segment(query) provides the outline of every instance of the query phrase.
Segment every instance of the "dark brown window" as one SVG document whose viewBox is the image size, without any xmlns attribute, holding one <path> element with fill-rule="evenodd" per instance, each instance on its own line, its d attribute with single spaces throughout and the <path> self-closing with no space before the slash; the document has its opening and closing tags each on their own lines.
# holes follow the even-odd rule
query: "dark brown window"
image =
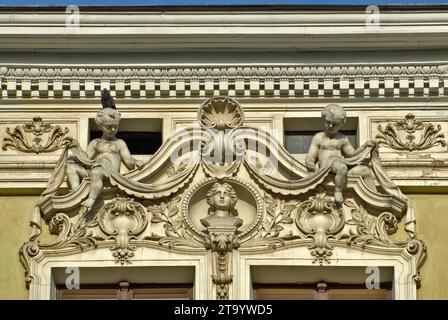
<svg viewBox="0 0 448 320">
<path fill-rule="evenodd" d="M 253 284 L 253 298 L 256 300 L 391 300 L 391 283 L 381 283 L 379 289 L 367 289 L 364 284 L 334 284 L 321 282 L 316 284 Z"/>
<path fill-rule="evenodd" d="M 116 135 L 117 137 L 125 141 L 129 150 L 132 155 L 152 155 L 159 149 L 162 144 L 162 131 L 163 123 L 162 119 L 129 119 L 125 118 L 120 121 L 119 129 Z M 97 126 L 94 119 L 89 119 L 89 141 L 102 136 L 102 133 Z"/>
<path fill-rule="evenodd" d="M 119 284 L 113 285 L 81 285 L 81 289 L 67 289 L 61 286 L 57 288 L 56 299 L 61 300 L 163 300 L 173 299 L 180 300 L 193 300 L 193 288 L 191 284 L 145 284 L 130 284 L 126 282 L 120 282 Z"/>
<path fill-rule="evenodd" d="M 152 155 L 159 149 L 162 144 L 162 132 L 137 132 L 123 131 L 119 131 L 116 135 L 116 137 L 125 141 L 128 148 L 131 154 L 136 155 Z M 90 141 L 94 139 L 98 138 L 102 136 L 102 132 L 98 131 L 90 131 Z"/>
</svg>

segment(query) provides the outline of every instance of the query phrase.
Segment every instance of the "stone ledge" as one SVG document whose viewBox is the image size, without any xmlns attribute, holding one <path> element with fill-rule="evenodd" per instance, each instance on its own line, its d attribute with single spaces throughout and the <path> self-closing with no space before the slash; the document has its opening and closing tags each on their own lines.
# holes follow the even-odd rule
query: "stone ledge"
<svg viewBox="0 0 448 320">
<path fill-rule="evenodd" d="M 108 88 L 117 99 L 160 98 L 198 98 L 221 95 L 234 97 L 289 98 L 380 98 L 439 97 L 448 96 L 448 62 L 433 63 L 373 64 L 350 64 L 328 65 L 312 64 L 265 65 L 175 66 L 162 66 L 133 65 L 111 66 L 101 65 L 93 66 L 67 65 L 63 66 L 17 65 L 4 65 L 0 67 L 1 99 L 34 98 L 47 100 L 58 99 L 98 99 L 103 88 Z"/>
</svg>

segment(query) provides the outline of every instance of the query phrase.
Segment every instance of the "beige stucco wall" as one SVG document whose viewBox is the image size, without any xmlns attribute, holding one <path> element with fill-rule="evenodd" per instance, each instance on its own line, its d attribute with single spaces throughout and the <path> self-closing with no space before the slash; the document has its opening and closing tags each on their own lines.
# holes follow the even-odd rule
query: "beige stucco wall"
<svg viewBox="0 0 448 320">
<path fill-rule="evenodd" d="M 0 261 L 0 282 L 1 286 L 0 295 L 0 299 L 28 299 L 28 291 L 25 286 L 24 275 L 24 270 L 20 263 L 18 252 L 21 246 L 29 234 L 30 230 L 29 225 L 30 214 L 37 199 L 37 196 L 0 196 L 0 219 L 2 222 L 0 226 L 0 252 L 2 253 Z"/>
<path fill-rule="evenodd" d="M 428 256 L 426 261 L 421 270 L 422 278 L 422 287 L 417 291 L 418 299 L 448 299 L 448 274 L 447 270 L 448 258 L 448 217 L 447 213 L 448 203 L 448 196 L 445 194 L 414 194 L 409 196 L 415 208 L 417 219 L 417 228 L 418 236 L 426 242 L 428 249 Z"/>
<path fill-rule="evenodd" d="M 421 271 L 422 275 L 422 285 L 417 293 L 419 299 L 448 299 L 448 274 L 445 269 L 448 262 L 448 250 L 446 246 L 448 242 L 448 216 L 445 211 L 448 206 L 448 198 L 446 194 L 411 194 L 410 197 L 416 210 L 418 231 L 419 238 L 424 239 L 428 247 L 428 257 Z M 2 287 L 0 291 L 0 299 L 27 299 L 28 295 L 24 280 L 24 271 L 19 261 L 18 250 L 29 233 L 28 220 L 34 204 L 37 199 L 37 196 L 0 196 L 0 218 L 2 222 L 0 226 L 0 249 L 2 253 L 2 259 L 0 259 L 0 283 Z"/>
</svg>

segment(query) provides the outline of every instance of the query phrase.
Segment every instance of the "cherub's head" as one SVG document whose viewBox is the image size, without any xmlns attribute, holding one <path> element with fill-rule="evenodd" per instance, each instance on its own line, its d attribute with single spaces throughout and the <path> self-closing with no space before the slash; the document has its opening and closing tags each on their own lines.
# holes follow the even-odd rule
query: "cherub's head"
<svg viewBox="0 0 448 320">
<path fill-rule="evenodd" d="M 346 121 L 346 114 L 342 106 L 341 106 L 337 104 L 328 104 L 322 111 L 322 117 L 324 120 L 325 129 L 328 131 L 333 132 L 338 132 L 345 123 Z"/>
<path fill-rule="evenodd" d="M 212 211 L 218 210 L 222 211 L 226 211 L 233 215 L 234 207 L 238 199 L 235 191 L 231 185 L 227 183 L 215 183 L 212 187 L 207 193 L 206 198 L 207 196 L 207 202 L 210 206 Z"/>
<path fill-rule="evenodd" d="M 119 122 L 121 118 L 120 113 L 116 109 L 108 108 L 104 108 L 98 112 L 96 116 L 95 121 L 100 130 L 102 131 L 105 138 L 110 138 L 114 137 L 118 130 Z"/>
</svg>

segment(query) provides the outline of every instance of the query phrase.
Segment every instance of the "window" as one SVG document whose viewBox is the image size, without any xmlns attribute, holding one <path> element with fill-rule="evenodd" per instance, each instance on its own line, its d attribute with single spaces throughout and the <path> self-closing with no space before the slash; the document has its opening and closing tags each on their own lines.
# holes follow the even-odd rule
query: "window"
<svg viewBox="0 0 448 320">
<path fill-rule="evenodd" d="M 67 300 L 79 299 L 86 300 L 139 300 L 180 299 L 184 300 L 189 299 L 193 299 L 195 275 L 195 268 L 191 266 L 131 266 L 119 266 L 115 267 L 82 267 L 74 268 L 56 267 L 51 269 L 52 279 L 54 285 L 52 299 Z M 73 289 L 69 287 L 75 283 L 79 283 L 79 289 Z"/>
<path fill-rule="evenodd" d="M 159 149 L 162 144 L 162 119 L 121 119 L 117 137 L 125 141 L 132 155 L 152 155 Z M 102 133 L 96 125 L 94 119 L 89 119 L 89 141 L 101 137 Z"/>
<path fill-rule="evenodd" d="M 376 299 L 392 299 L 392 284 L 394 281 L 394 269 L 391 267 L 377 267 L 377 278 L 368 277 L 373 275 L 366 267 L 354 266 L 295 266 L 257 265 L 251 267 L 252 291 L 252 298 L 258 300 L 274 299 L 293 300 L 323 300 L 363 299 L 367 300 Z M 371 283 L 374 278 L 378 289 L 367 289 L 366 282 Z"/>
<path fill-rule="evenodd" d="M 56 298 L 59 300 L 170 300 L 174 299 L 179 300 L 193 300 L 193 288 L 191 284 L 131 284 L 127 282 L 121 282 L 115 285 L 100 285 L 96 284 L 90 285 L 81 285 L 79 289 L 68 289 L 64 286 L 58 286 L 56 290 Z"/>
<path fill-rule="evenodd" d="M 318 282 L 320 283 L 308 284 L 254 284 L 253 287 L 254 290 L 253 295 L 254 299 L 259 300 L 346 300 L 390 300 L 392 296 L 391 291 L 392 286 L 391 283 L 381 283 L 378 289 L 367 289 L 364 284 L 348 284 L 332 283 Z"/>
<path fill-rule="evenodd" d="M 311 144 L 312 139 L 316 133 L 323 131 L 323 122 L 321 118 L 284 118 L 284 145 L 288 152 L 292 154 L 307 154 L 309 147 Z M 347 118 L 346 123 L 342 130 L 340 132 L 347 136 L 354 148 L 358 148 L 358 118 Z"/>
</svg>

